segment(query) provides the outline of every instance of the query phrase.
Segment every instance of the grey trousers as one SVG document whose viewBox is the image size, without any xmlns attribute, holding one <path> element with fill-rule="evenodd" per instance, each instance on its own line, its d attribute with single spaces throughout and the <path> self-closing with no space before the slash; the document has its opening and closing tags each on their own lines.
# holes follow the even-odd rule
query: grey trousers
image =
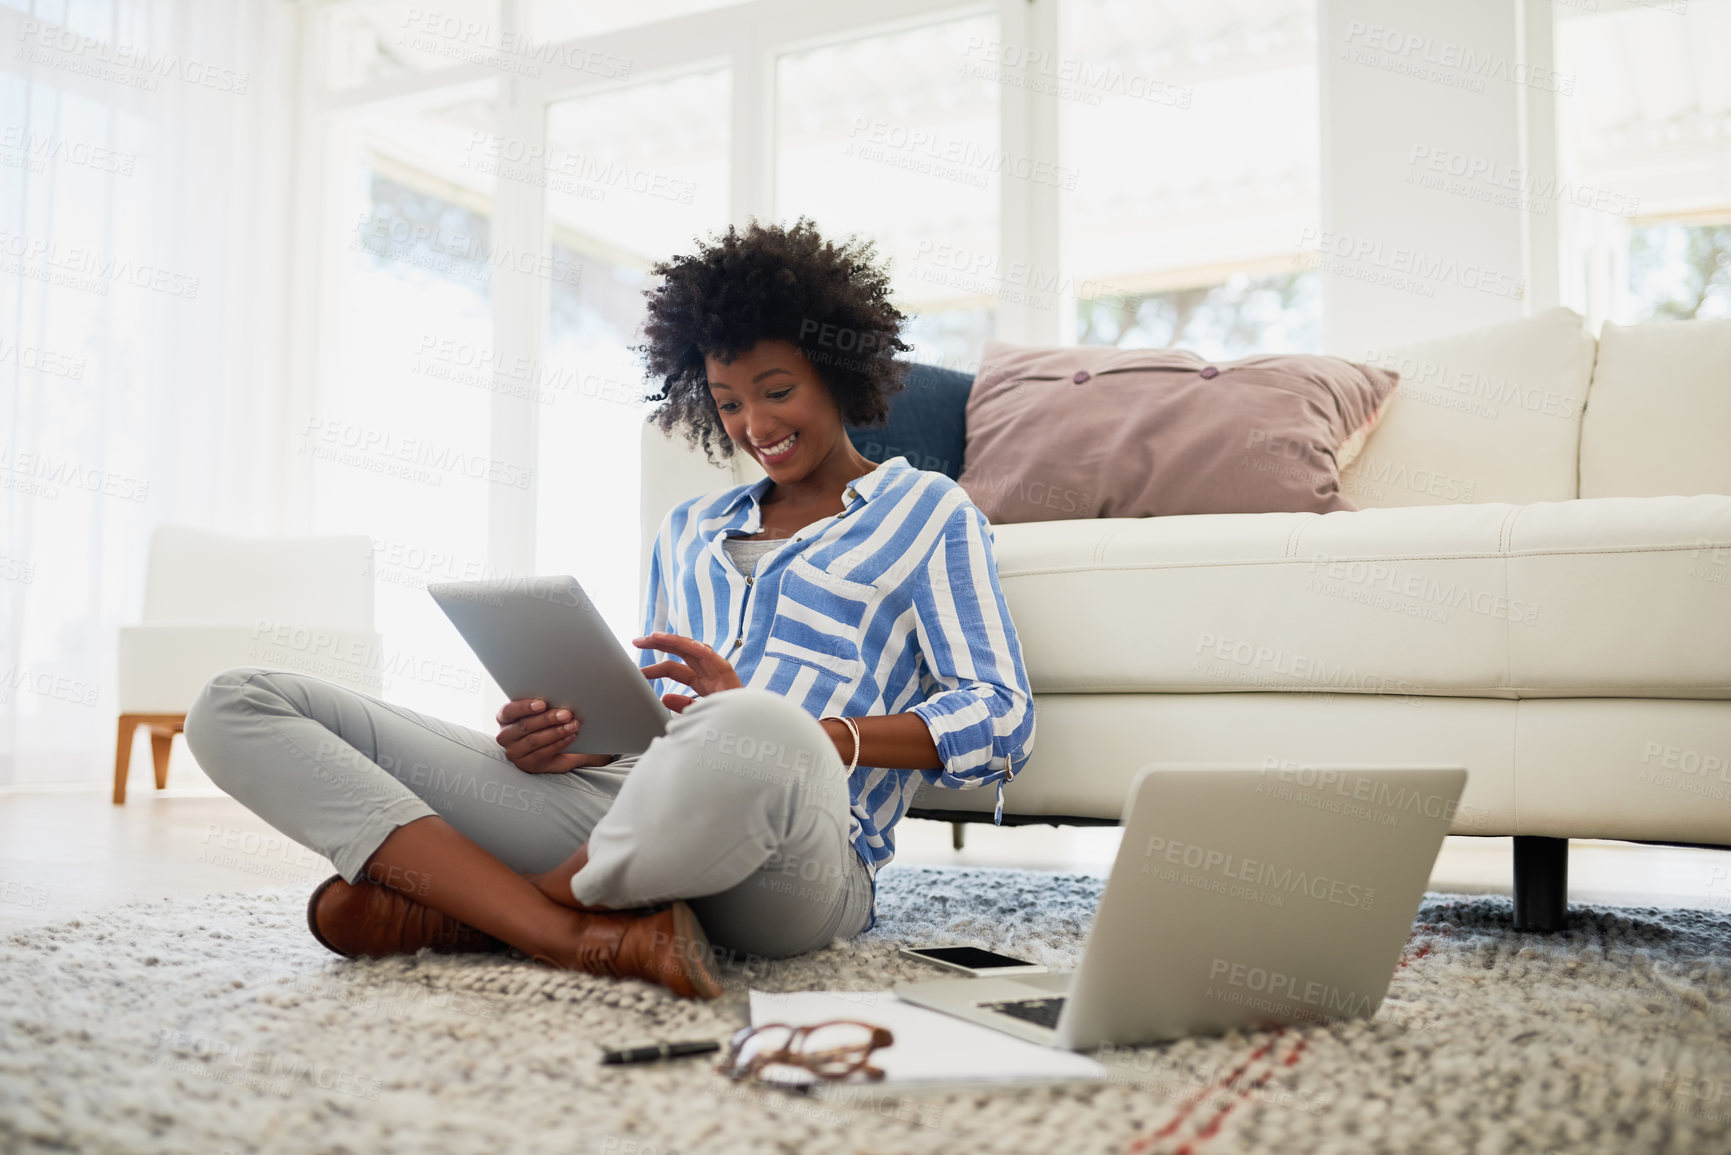
<svg viewBox="0 0 1731 1155">
<path fill-rule="evenodd" d="M 572 882 L 578 902 L 623 909 L 679 898 L 688 899 L 715 947 L 773 959 L 802 953 L 861 932 L 871 921 L 871 882 L 849 837 L 849 797 L 844 766 L 823 728 L 792 701 L 758 688 L 738 688 L 703 697 L 670 720 L 667 731 L 639 755 L 562 774 L 528 774 L 511 763 L 492 735 L 423 714 L 318 677 L 241 666 L 211 678 L 190 708 L 184 727 L 187 744 L 210 779 L 276 829 L 329 859 L 348 882 L 359 880 L 369 859 L 394 828 L 435 813 L 518 873 L 551 869 L 588 841 L 590 859 Z"/>
</svg>

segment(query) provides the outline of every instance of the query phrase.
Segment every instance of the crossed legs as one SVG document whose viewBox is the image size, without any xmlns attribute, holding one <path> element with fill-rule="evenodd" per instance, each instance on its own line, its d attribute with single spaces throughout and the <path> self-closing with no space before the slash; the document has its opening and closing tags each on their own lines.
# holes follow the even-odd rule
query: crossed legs
<svg viewBox="0 0 1731 1155">
<path fill-rule="evenodd" d="M 346 882 L 375 879 L 529 954 L 566 965 L 585 949 L 585 907 L 619 910 L 689 898 L 718 946 L 774 958 L 809 950 L 864 928 L 870 917 L 870 882 L 846 837 L 848 796 L 839 759 L 821 728 L 791 702 L 759 689 L 738 689 L 703 698 L 670 721 L 668 732 L 636 759 L 554 775 L 528 775 L 511 764 L 492 737 L 311 676 L 242 666 L 211 679 L 187 715 L 188 744 L 214 782 L 282 832 L 330 858 Z"/>
</svg>

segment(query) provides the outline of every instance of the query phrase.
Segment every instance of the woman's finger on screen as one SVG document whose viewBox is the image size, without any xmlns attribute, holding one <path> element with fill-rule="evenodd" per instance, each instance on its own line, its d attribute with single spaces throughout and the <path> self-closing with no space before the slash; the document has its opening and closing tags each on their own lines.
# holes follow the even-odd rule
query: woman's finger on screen
<svg viewBox="0 0 1731 1155">
<path fill-rule="evenodd" d="M 696 688 L 691 680 L 698 675 L 689 667 L 681 662 L 671 661 L 664 661 L 643 668 L 644 675 L 650 679 L 665 678 Z"/>
<path fill-rule="evenodd" d="M 681 635 L 664 632 L 655 632 L 645 636 L 633 639 L 633 644 L 639 648 L 660 650 L 689 660 L 693 657 L 705 651 L 714 652 L 707 644 Z"/>
</svg>

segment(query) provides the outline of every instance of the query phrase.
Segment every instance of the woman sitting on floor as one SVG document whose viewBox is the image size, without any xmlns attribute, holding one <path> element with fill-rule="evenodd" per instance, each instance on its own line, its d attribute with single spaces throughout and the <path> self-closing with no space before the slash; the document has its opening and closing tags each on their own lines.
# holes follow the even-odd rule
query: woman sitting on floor
<svg viewBox="0 0 1731 1155">
<path fill-rule="evenodd" d="M 569 712 L 522 700 L 502 707 L 497 738 L 308 675 L 246 667 L 226 671 L 209 681 L 186 719 L 186 739 L 212 780 L 279 830 L 331 859 L 337 871 L 309 900 L 308 921 L 318 940 L 344 956 L 513 947 L 550 966 L 650 979 L 686 996 L 717 996 L 716 949 L 774 958 L 805 952 L 868 929 L 875 920 L 875 874 L 894 854 L 893 829 L 922 783 L 1000 789 L 1033 748 L 1034 714 L 1019 641 L 1000 590 L 987 520 L 953 480 L 895 457 L 875 464 L 856 451 L 843 426 L 881 422 L 900 383 L 903 318 L 868 242 L 827 243 L 804 218 L 790 228 L 751 226 L 656 266 L 645 331 L 647 371 L 664 384 L 653 420 L 723 458 L 745 451 L 768 477 L 679 502 L 663 519 L 653 551 L 640 665 L 674 716 L 645 752 L 623 756 L 561 753 L 580 728 Z"/>
</svg>

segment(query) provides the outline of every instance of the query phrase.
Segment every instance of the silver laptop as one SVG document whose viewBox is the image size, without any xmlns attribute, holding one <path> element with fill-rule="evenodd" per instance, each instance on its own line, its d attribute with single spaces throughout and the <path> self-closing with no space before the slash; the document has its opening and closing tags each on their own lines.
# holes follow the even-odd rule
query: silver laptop
<svg viewBox="0 0 1731 1155">
<path fill-rule="evenodd" d="M 936 980 L 896 986 L 899 998 L 1044 1044 L 1084 1051 L 1104 1044 L 1139 1045 L 1190 1035 L 1373 1016 L 1384 997 L 1468 775 L 1462 767 L 1150 766 L 1140 770 L 1130 791 L 1123 839 L 1077 969 L 1074 973 Z"/>
<path fill-rule="evenodd" d="M 646 750 L 654 738 L 664 734 L 671 711 L 661 702 L 633 656 L 620 643 L 574 577 L 566 576 L 430 583 L 427 588 L 507 696 L 513 700 L 534 698 L 546 701 L 550 709 L 567 708 L 582 723 L 575 739 L 562 749 L 569 753 L 635 754 Z"/>
</svg>

